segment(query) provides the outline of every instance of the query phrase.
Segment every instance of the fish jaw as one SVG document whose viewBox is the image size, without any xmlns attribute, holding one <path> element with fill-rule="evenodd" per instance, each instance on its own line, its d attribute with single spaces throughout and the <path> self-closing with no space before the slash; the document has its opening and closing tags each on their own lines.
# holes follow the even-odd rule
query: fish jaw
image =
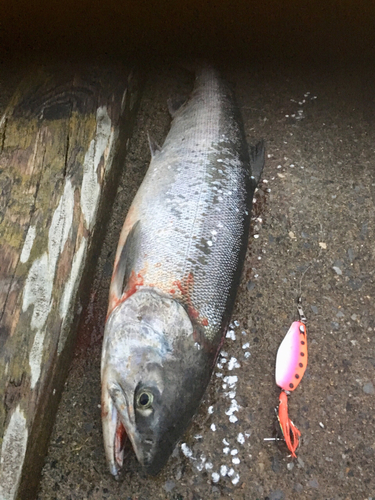
<svg viewBox="0 0 375 500">
<path fill-rule="evenodd" d="M 150 289 L 140 289 L 110 313 L 106 326 L 103 345 L 102 362 L 102 416 L 104 443 L 110 471 L 114 476 L 118 475 L 121 468 L 123 455 L 121 447 L 123 433 L 122 427 L 130 440 L 138 460 L 148 474 L 156 475 L 166 463 L 174 448 L 175 444 L 186 429 L 199 404 L 209 380 L 213 364 L 211 354 L 207 354 L 204 349 L 199 347 L 194 339 L 194 330 L 190 319 L 184 307 L 172 298 L 164 296 Z"/>
<path fill-rule="evenodd" d="M 109 392 L 106 382 L 104 382 L 102 392 L 102 401 L 101 405 L 102 411 L 102 422 L 104 445 L 107 462 L 111 474 L 116 478 L 117 478 L 123 465 L 123 459 L 124 453 L 123 446 L 126 435 L 124 427 L 122 423 L 119 419 L 119 413 Z"/>
</svg>

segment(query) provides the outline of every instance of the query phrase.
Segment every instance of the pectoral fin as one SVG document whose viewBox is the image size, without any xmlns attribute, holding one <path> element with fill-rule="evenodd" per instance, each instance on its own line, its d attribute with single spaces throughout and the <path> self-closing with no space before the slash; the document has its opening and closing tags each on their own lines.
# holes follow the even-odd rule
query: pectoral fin
<svg viewBox="0 0 375 500">
<path fill-rule="evenodd" d="M 111 290 L 114 295 L 118 298 L 120 298 L 129 279 L 133 268 L 134 258 L 137 253 L 137 249 L 139 248 L 140 230 L 140 221 L 137 221 L 133 226 L 128 235 L 119 258 L 117 265 L 112 277 Z"/>
<path fill-rule="evenodd" d="M 179 110 L 187 101 L 186 97 L 180 96 L 178 96 L 174 98 L 169 98 L 167 102 L 168 107 L 168 111 L 173 119 Z"/>
<path fill-rule="evenodd" d="M 151 137 L 149 133 L 147 133 L 148 137 L 149 146 L 150 148 L 151 156 L 154 157 L 156 153 L 160 151 L 161 148 L 160 147 L 158 143 Z"/>
</svg>

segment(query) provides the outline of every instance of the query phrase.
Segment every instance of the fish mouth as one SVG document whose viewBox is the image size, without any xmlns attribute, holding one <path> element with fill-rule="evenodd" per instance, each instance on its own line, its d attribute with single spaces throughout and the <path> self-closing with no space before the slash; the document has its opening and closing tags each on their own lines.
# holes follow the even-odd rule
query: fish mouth
<svg viewBox="0 0 375 500">
<path fill-rule="evenodd" d="M 123 424 L 119 417 L 119 413 L 116 408 L 110 395 L 108 393 L 103 394 L 102 403 L 102 420 L 104 444 L 106 457 L 110 472 L 117 480 L 119 476 L 119 473 L 123 466 L 125 444 L 127 439 L 127 433 Z"/>
<path fill-rule="evenodd" d="M 152 436 L 139 436 L 134 426 L 129 419 L 130 415 L 124 414 L 123 405 L 118 405 L 122 407 L 119 409 L 108 391 L 103 394 L 102 409 L 102 418 L 104 445 L 108 465 L 111 474 L 118 480 L 123 466 L 125 446 L 128 438 L 130 441 L 137 459 L 149 475 L 155 475 L 160 471 L 165 463 L 155 459 L 155 442 Z"/>
<path fill-rule="evenodd" d="M 114 439 L 114 464 L 116 468 L 112 473 L 115 477 L 118 477 L 119 473 L 123 466 L 125 444 L 127 440 L 127 434 L 125 428 L 122 423 L 118 416 L 118 411 L 117 414 L 117 422 Z"/>
</svg>

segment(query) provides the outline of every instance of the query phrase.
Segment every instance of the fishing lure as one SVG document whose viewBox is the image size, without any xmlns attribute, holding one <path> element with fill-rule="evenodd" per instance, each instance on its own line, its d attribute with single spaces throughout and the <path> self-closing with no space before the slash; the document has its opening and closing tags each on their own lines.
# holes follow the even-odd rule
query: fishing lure
<svg viewBox="0 0 375 500">
<path fill-rule="evenodd" d="M 301 434 L 298 429 L 289 418 L 288 411 L 287 396 L 297 388 L 306 370 L 308 357 L 307 350 L 306 325 L 306 318 L 302 309 L 301 298 L 299 298 L 297 307 L 299 315 L 299 321 L 293 322 L 282 342 L 279 347 L 276 359 L 276 367 L 275 376 L 276 384 L 282 389 L 279 397 L 278 418 L 284 439 L 292 457 L 296 457 L 295 451 L 298 447 Z"/>
</svg>

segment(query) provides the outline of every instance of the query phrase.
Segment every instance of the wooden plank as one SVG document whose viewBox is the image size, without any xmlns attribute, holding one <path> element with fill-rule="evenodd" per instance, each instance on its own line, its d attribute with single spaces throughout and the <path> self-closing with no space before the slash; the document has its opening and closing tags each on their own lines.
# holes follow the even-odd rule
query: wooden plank
<svg viewBox="0 0 375 500">
<path fill-rule="evenodd" d="M 18 87 L 0 121 L 0 455 L 0 499 L 30 498 L 34 496 L 58 402 L 69 364 L 73 344 L 77 305 L 77 297 L 81 297 L 93 255 L 99 244 L 101 230 L 104 226 L 117 175 L 122 165 L 139 98 L 137 80 L 123 66 L 78 68 L 58 66 L 50 69 L 36 68 Z"/>
</svg>

